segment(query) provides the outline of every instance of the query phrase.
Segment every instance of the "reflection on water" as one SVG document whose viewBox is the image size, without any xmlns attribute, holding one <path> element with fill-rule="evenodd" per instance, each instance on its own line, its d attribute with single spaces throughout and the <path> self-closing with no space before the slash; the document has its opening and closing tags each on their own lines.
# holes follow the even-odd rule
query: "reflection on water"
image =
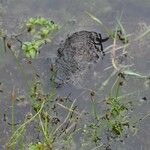
<svg viewBox="0 0 150 150">
<path fill-rule="evenodd" d="M 132 68 L 143 74 L 150 74 L 150 70 L 149 68 L 150 62 L 149 57 L 150 59 L 150 36 L 148 35 L 136 42 L 132 41 L 142 33 L 149 27 L 150 21 L 149 15 L 150 13 L 150 2 L 147 0 L 143 1 L 137 0 L 130 1 L 130 0 L 123 1 L 119 0 L 114 1 L 110 0 L 103 1 L 95 0 L 53 0 L 10 0 L 4 1 L 2 0 L 2 14 L 3 26 L 9 34 L 15 33 L 18 29 L 18 24 L 31 16 L 43 16 L 51 19 L 59 23 L 63 27 L 54 38 L 52 44 L 47 45 L 43 48 L 39 57 L 33 64 L 37 72 L 45 84 L 45 87 L 48 92 L 49 88 L 49 71 L 50 57 L 56 58 L 56 51 L 66 36 L 74 32 L 85 29 L 88 30 L 101 32 L 105 36 L 106 34 L 97 23 L 92 20 L 84 11 L 87 11 L 93 14 L 102 20 L 107 26 L 111 28 L 115 25 L 116 19 L 122 12 L 122 21 L 128 33 L 130 33 L 134 36 L 131 36 L 132 45 L 129 46 L 128 51 L 129 58 L 126 60 L 126 64 L 132 65 Z M 7 119 L 10 120 L 10 101 L 8 96 L 15 85 L 18 95 L 25 95 L 27 89 L 25 84 L 24 78 L 16 62 L 11 53 L 8 50 L 3 58 L 1 56 L 5 53 L 1 52 L 0 60 L 0 82 L 3 84 L 4 92 L 0 94 L 0 99 L 1 107 L 0 112 L 1 116 L 0 125 L 0 134 L 1 138 L 0 145 L 0 149 L 4 149 L 5 141 L 9 135 L 9 127 L 3 120 L 3 114 L 7 114 Z M 88 108 L 84 105 L 89 102 L 88 91 L 91 89 L 98 92 L 104 81 L 106 81 L 112 73 L 114 69 L 105 69 L 112 66 L 110 52 L 90 70 L 83 82 L 77 82 L 76 85 L 66 85 L 62 88 L 58 89 L 57 92 L 60 95 L 67 95 L 71 93 L 72 99 L 78 97 L 77 103 L 81 109 Z M 123 94 L 134 93 L 131 97 L 133 101 L 139 103 L 143 97 L 147 97 L 148 100 L 143 102 L 142 108 L 141 106 L 136 107 L 135 112 L 140 116 L 144 115 L 145 113 L 149 111 L 149 104 L 148 102 L 150 98 L 149 91 L 149 83 L 141 79 L 137 79 L 133 77 L 127 77 L 127 84 L 124 88 Z M 150 130 L 149 123 L 150 123 L 149 119 L 144 119 L 139 127 L 139 131 L 135 136 L 131 136 L 125 140 L 125 144 L 113 145 L 113 150 L 120 148 L 128 150 L 134 149 L 139 150 L 148 150 L 150 146 L 149 142 L 150 136 L 148 131 Z M 23 117 L 21 116 L 28 112 L 28 102 L 23 106 L 16 106 L 16 122 L 21 121 Z M 97 99 L 104 99 L 110 90 L 114 82 L 114 77 L 112 77 L 106 90 L 102 90 Z M 25 61 L 23 58 L 21 61 L 28 79 L 31 79 L 32 70 Z M 104 45 L 105 48 L 114 41 L 109 40 L 108 45 Z"/>
</svg>

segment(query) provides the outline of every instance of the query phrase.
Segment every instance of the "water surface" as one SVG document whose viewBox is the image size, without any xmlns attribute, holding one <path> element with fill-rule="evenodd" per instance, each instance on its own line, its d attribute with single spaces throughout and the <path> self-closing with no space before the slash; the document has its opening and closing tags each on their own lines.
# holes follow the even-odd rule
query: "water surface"
<svg viewBox="0 0 150 150">
<path fill-rule="evenodd" d="M 150 15 L 150 2 L 147 0 L 143 1 L 135 0 L 130 1 L 130 0 L 123 1 L 119 0 L 114 1 L 110 0 L 101 1 L 99 0 L 41 0 L 1 0 L 1 13 L 2 27 L 6 30 L 8 35 L 15 34 L 18 30 L 18 25 L 24 22 L 27 18 L 37 16 L 42 16 L 53 20 L 62 26 L 61 30 L 55 36 L 52 43 L 43 47 L 38 59 L 32 62 L 38 74 L 43 81 L 46 92 L 49 90 L 49 67 L 51 60 L 56 57 L 57 50 L 63 40 L 64 41 L 67 36 L 77 31 L 84 30 L 94 31 L 102 33 L 103 38 L 107 35 L 98 23 L 91 19 L 85 12 L 87 11 L 99 18 L 107 26 L 112 29 L 116 23 L 116 17 L 120 17 L 122 13 L 122 22 L 127 32 L 132 35 L 129 39 L 132 43 L 127 50 L 129 57 L 123 62 L 127 65 L 132 65 L 131 69 L 144 75 L 150 74 L 149 65 L 150 67 L 150 34 L 137 41 L 133 40 L 147 29 L 148 29 L 150 22 L 149 13 Z M 102 101 L 107 96 L 115 80 L 114 75 L 109 82 L 109 85 L 102 90 L 101 89 L 103 81 L 107 80 L 110 77 L 114 70 L 112 66 L 110 53 L 109 53 L 96 64 L 90 68 L 86 75 L 82 78 L 75 79 L 75 84 L 68 84 L 64 86 L 56 91 L 59 95 L 65 96 L 71 93 L 71 99 L 74 99 L 78 97 L 77 104 L 81 110 L 85 109 L 87 112 L 89 108 L 89 100 L 90 90 L 95 90 L 98 94 L 97 100 Z M 1 87 L 4 91 L 0 93 L 0 102 L 1 106 L 0 113 L 1 118 L 0 123 L 0 149 L 4 149 L 7 140 L 10 134 L 10 126 L 3 120 L 5 114 L 9 123 L 11 119 L 11 106 L 10 95 L 14 87 L 18 96 L 22 95 L 27 96 L 27 86 L 24 77 L 17 64 L 15 59 L 9 51 L 4 52 L 3 46 L 1 46 L 0 67 L 0 77 Z M 126 80 L 126 84 L 123 88 L 123 94 L 127 94 L 132 93 L 130 98 L 135 104 L 134 114 L 138 116 L 142 116 L 148 112 L 150 104 L 149 102 L 150 98 L 149 91 L 149 83 L 143 79 L 128 76 Z M 134 136 L 132 135 L 125 139 L 124 143 L 116 142 L 112 143 L 112 150 L 120 149 L 127 150 L 149 150 L 150 130 L 149 125 L 150 121 L 148 117 L 142 121 L 138 127 L 138 133 Z M 21 122 L 24 118 L 26 113 L 30 110 L 30 106 L 27 98 L 23 103 L 18 103 L 15 107 L 15 122 Z M 31 80 L 33 71 L 23 57 L 20 61 L 28 80 Z M 107 43 L 103 43 L 105 48 L 114 42 L 110 39 Z M 29 131 L 28 135 L 30 140 L 29 141 L 35 139 Z M 147 101 L 141 101 L 142 97 L 146 97 Z M 80 149 L 78 144 L 76 143 L 78 149 Z M 2 41 L 0 45 L 4 45 Z"/>
</svg>

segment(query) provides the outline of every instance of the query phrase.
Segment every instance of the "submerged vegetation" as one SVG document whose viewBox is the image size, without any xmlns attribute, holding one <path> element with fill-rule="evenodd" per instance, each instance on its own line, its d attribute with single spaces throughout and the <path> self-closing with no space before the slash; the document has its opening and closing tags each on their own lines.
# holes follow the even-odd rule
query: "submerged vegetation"
<svg viewBox="0 0 150 150">
<path fill-rule="evenodd" d="M 29 21 L 28 19 L 26 23 L 27 31 L 30 33 L 31 37 L 31 41 L 29 42 L 23 42 L 22 44 L 22 48 L 24 52 L 27 57 L 35 58 L 38 55 L 39 51 L 39 50 L 42 46 L 43 45 L 47 42 L 49 42 L 51 41 L 51 37 L 53 33 L 59 29 L 59 26 L 55 23 L 52 21 L 50 21 L 42 17 L 38 17 L 34 18 L 29 18 Z"/>
<path fill-rule="evenodd" d="M 138 73 L 131 70 L 128 64 L 123 66 L 116 57 L 116 53 L 117 49 L 123 49 L 121 56 L 127 57 L 127 49 L 130 44 L 129 37 L 122 24 L 121 20 L 117 20 L 117 24 L 114 31 L 110 31 L 99 19 L 89 13 L 87 14 L 102 26 L 103 26 L 109 37 L 111 37 L 114 43 L 110 47 L 110 51 L 106 51 L 106 53 L 111 53 L 111 61 L 114 74 L 104 81 L 97 91 L 88 90 L 89 96 L 90 111 L 80 110 L 77 104 L 77 99 L 71 99 L 70 95 L 64 96 L 57 95 L 54 83 L 55 81 L 55 70 L 52 69 L 49 79 L 50 89 L 48 92 L 44 88 L 44 82 L 33 68 L 32 80 L 28 87 L 28 96 L 24 98 L 29 102 L 30 111 L 25 115 L 25 119 L 17 124 L 15 122 L 15 107 L 17 100 L 21 99 L 16 93 L 14 88 L 11 94 L 12 107 L 12 114 L 10 126 L 11 126 L 11 134 L 6 143 L 6 150 L 24 149 L 35 150 L 56 150 L 62 149 L 66 150 L 75 149 L 103 149 L 108 150 L 113 141 L 123 141 L 131 130 L 131 134 L 136 134 L 136 125 L 143 119 L 147 118 L 149 114 L 141 118 L 135 119 L 132 115 L 135 105 L 129 95 L 123 93 L 123 86 L 128 83 L 126 78 L 132 76 L 141 78 L 147 81 L 149 80 L 149 76 Z M 30 41 L 21 41 L 21 48 L 23 51 L 27 60 L 30 59 L 38 58 L 39 50 L 45 43 L 50 42 L 53 37 L 53 33 L 60 29 L 60 25 L 42 17 L 38 17 L 34 18 L 30 18 L 26 21 L 25 26 L 30 38 Z M 102 91 L 106 89 L 112 78 L 113 85 L 105 97 L 105 99 L 101 99 L 95 95 L 100 95 Z M 33 141 L 28 140 L 28 128 L 34 128 L 38 138 L 32 139 Z M 122 41 L 121 46 L 117 47 L 116 41 Z M 12 47 L 5 41 L 8 49 Z M 29 64 L 34 68 L 31 61 Z M 62 116 L 62 111 L 66 115 Z M 76 136 L 80 137 L 80 140 L 76 138 Z"/>
</svg>

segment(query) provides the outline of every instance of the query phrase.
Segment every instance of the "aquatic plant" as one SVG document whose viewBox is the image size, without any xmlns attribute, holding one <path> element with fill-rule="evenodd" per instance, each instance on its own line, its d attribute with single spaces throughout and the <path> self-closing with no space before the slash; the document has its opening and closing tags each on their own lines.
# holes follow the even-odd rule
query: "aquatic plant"
<svg viewBox="0 0 150 150">
<path fill-rule="evenodd" d="M 128 35 L 121 21 L 121 17 L 118 19 L 117 17 L 116 21 L 117 19 L 117 23 L 115 27 L 114 32 L 113 30 L 108 28 L 101 20 L 92 14 L 86 11 L 86 14 L 99 24 L 104 30 L 110 38 L 115 39 L 120 39 L 118 40 L 122 41 L 123 44 L 127 44 L 129 42 L 128 37 L 131 35 Z"/>
<path fill-rule="evenodd" d="M 91 111 L 89 115 L 90 115 L 91 121 L 89 121 L 85 124 L 83 128 L 82 147 L 85 147 L 90 144 L 91 146 L 94 142 L 96 147 L 100 147 L 106 144 L 105 142 L 109 142 L 110 139 L 116 139 L 120 140 L 124 138 L 127 132 L 129 131 L 131 125 L 132 127 L 132 124 L 129 118 L 130 111 L 131 107 L 130 101 L 124 101 L 124 99 L 119 97 L 122 95 L 121 92 L 121 85 L 119 81 L 118 83 L 117 81 L 116 86 L 113 87 L 110 93 L 106 99 L 100 104 L 105 106 L 104 107 L 104 108 L 99 108 L 98 102 L 99 101 L 94 98 L 95 96 L 94 92 L 91 93 Z M 104 138 L 108 139 L 104 141 Z"/>
<path fill-rule="evenodd" d="M 15 118 L 14 114 L 15 110 L 15 103 L 14 99 L 18 99 L 14 93 L 15 93 L 13 88 L 12 95 L 12 100 L 11 135 L 6 145 L 6 149 L 12 149 L 14 150 L 17 146 L 21 149 L 28 147 L 29 150 L 48 149 L 71 149 L 74 142 L 74 136 L 80 136 L 81 140 L 80 141 L 81 147 L 87 149 L 99 149 L 103 146 L 108 144 L 101 139 L 106 138 L 107 140 L 111 140 L 115 139 L 120 140 L 125 137 L 129 129 L 135 130 L 136 125 L 142 120 L 150 116 L 150 113 L 139 119 L 134 122 L 130 120 L 133 120 L 130 117 L 130 109 L 132 104 L 129 98 L 125 97 L 122 92 L 122 85 L 124 84 L 125 76 L 131 76 L 149 79 L 149 76 L 143 75 L 139 73 L 135 72 L 131 70 L 125 70 L 125 66 L 121 67 L 116 65 L 115 48 L 112 51 L 112 64 L 114 71 L 110 75 L 106 81 L 104 81 L 98 91 L 92 91 L 89 98 L 90 102 L 89 107 L 91 108 L 87 114 L 83 110 L 83 112 L 78 110 L 78 106 L 76 104 L 77 99 L 72 100 L 68 95 L 65 97 L 59 97 L 55 92 L 55 87 L 54 83 L 55 77 L 55 71 L 52 72 L 50 79 L 50 88 L 49 92 L 46 92 L 43 87 L 43 83 L 41 78 L 36 74 L 36 70 L 33 71 L 33 75 L 32 82 L 29 86 L 28 95 L 28 100 L 30 103 L 30 111 L 22 122 L 15 126 Z M 31 37 L 31 41 L 22 42 L 22 49 L 27 57 L 36 58 L 38 55 L 40 49 L 46 42 L 50 42 L 53 33 L 59 29 L 58 25 L 53 22 L 41 17 L 34 18 L 30 18 L 26 23 L 26 27 L 28 32 Z M 114 32 L 109 31 L 105 25 L 105 30 L 107 30 L 107 34 L 114 40 L 114 48 L 116 45 L 115 41 L 119 39 L 124 44 L 130 44 L 128 40 L 128 35 L 123 26 L 119 19 Z M 28 125 L 32 125 L 32 123 L 36 124 L 37 132 L 41 135 L 40 139 L 35 139 L 38 141 L 25 141 L 26 130 Z M 111 89 L 107 94 L 104 100 L 95 97 L 95 93 L 100 94 L 102 90 L 105 90 L 112 79 L 112 77 L 117 78 L 114 84 Z M 66 111 L 66 117 L 59 118 L 62 114 L 61 115 L 62 109 Z M 104 26 L 102 22 L 95 17 L 90 16 L 100 24 Z M 11 49 L 11 45 L 7 45 L 10 49 Z M 80 119 L 87 120 L 84 122 Z M 18 146 L 19 142 L 21 144 Z M 105 107 L 101 107 L 101 105 Z"/>
<path fill-rule="evenodd" d="M 37 17 L 35 18 L 29 18 L 26 22 L 26 26 L 27 30 L 31 35 L 30 34 L 31 38 L 31 41 L 23 42 L 22 45 L 22 49 L 27 57 L 35 58 L 39 53 L 39 49 L 47 42 L 50 42 L 52 37 L 52 34 L 58 30 L 59 28 L 59 26 L 55 23 L 53 21 L 49 21 L 49 19 L 46 19 L 42 17 Z"/>
</svg>

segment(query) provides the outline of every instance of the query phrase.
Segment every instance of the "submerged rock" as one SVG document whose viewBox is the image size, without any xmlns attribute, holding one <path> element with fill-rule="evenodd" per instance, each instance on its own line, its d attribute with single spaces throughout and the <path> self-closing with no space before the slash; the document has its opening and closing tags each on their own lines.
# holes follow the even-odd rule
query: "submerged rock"
<svg viewBox="0 0 150 150">
<path fill-rule="evenodd" d="M 68 37 L 62 46 L 62 47 L 59 48 L 57 52 L 57 58 L 55 62 L 55 66 L 57 71 L 57 73 L 55 81 L 58 85 L 61 85 L 66 82 L 71 81 L 70 79 L 74 76 L 80 75 L 78 74 L 82 72 L 83 72 L 88 68 L 89 64 L 94 63 L 100 58 L 100 53 L 105 54 L 103 50 L 103 46 L 102 43 L 108 40 L 108 38 L 102 39 L 101 34 L 99 33 L 87 31 L 80 31 L 72 34 L 72 35 Z"/>
</svg>

